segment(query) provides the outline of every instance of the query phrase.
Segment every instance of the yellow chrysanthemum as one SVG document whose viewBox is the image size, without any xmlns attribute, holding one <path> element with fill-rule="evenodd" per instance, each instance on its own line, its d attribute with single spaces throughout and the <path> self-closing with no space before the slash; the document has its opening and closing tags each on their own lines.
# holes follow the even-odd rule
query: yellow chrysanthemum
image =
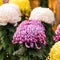
<svg viewBox="0 0 60 60">
<path fill-rule="evenodd" d="M 0 5 L 4 4 L 3 3 L 3 0 L 0 0 Z"/>
<path fill-rule="evenodd" d="M 52 48 L 49 54 L 50 57 L 49 60 L 60 60 L 60 41 L 56 43 L 55 44 Z"/>
<path fill-rule="evenodd" d="M 26 13 L 30 12 L 31 8 L 30 9 L 30 4 L 29 0 L 9 0 L 9 3 L 17 4 L 23 13 L 24 12 L 28 12 Z"/>
</svg>

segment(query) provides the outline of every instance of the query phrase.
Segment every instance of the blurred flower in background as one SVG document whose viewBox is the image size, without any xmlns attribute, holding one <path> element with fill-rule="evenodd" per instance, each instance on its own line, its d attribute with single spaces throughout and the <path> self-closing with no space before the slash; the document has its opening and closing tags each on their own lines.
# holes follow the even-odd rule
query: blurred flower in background
<svg viewBox="0 0 60 60">
<path fill-rule="evenodd" d="M 8 3 L 9 0 L 3 0 L 4 3 Z"/>
<path fill-rule="evenodd" d="M 0 5 L 4 4 L 3 3 L 3 0 L 0 0 Z"/>
<path fill-rule="evenodd" d="M 3 3 L 8 3 L 9 0 L 0 0 L 0 5 L 5 4 Z"/>
<path fill-rule="evenodd" d="M 18 6 L 22 12 L 23 13 L 25 14 L 30 12 L 31 10 L 30 4 L 29 0 L 9 0 L 9 3 L 12 3 L 18 5 Z"/>
</svg>

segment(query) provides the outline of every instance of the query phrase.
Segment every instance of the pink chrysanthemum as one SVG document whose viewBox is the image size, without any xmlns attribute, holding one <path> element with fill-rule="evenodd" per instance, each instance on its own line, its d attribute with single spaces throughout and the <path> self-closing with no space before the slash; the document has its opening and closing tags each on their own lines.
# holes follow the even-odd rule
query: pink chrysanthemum
<svg viewBox="0 0 60 60">
<path fill-rule="evenodd" d="M 13 44 L 20 43 L 18 44 L 23 44 L 28 48 L 33 48 L 40 49 L 42 47 L 39 47 L 37 43 L 39 42 L 41 44 L 46 45 L 46 39 L 45 41 L 46 38 L 45 33 L 45 29 L 41 22 L 37 20 L 38 21 L 32 20 L 26 20 L 22 22 L 17 28 L 16 32 L 14 34 L 12 42 Z"/>
<path fill-rule="evenodd" d="M 55 32 L 56 36 L 55 34 L 54 39 L 55 42 L 60 41 L 60 25 L 58 25 L 57 30 Z"/>
</svg>

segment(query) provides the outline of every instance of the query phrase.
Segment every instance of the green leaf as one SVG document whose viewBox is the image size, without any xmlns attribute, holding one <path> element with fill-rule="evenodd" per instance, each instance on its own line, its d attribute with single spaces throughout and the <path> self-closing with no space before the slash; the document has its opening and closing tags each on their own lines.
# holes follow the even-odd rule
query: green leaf
<svg viewBox="0 0 60 60">
<path fill-rule="evenodd" d="M 8 44 L 8 40 L 6 36 L 2 36 L 1 39 L 1 43 L 4 49 L 6 48 Z"/>
<path fill-rule="evenodd" d="M 0 50 L 3 48 L 3 47 L 4 46 L 0 45 Z"/>
<path fill-rule="evenodd" d="M 16 52 L 16 48 L 17 50 L 18 48 L 19 47 L 15 48 L 16 46 L 11 44 L 12 38 L 15 31 L 16 27 L 12 26 L 14 25 L 9 24 L 5 26 L 0 26 L 0 60 L 19 60 L 18 59 L 19 58 L 14 55 L 13 57 L 12 55 L 15 50 Z M 7 55 L 8 52 L 8 58 L 6 57 Z M 3 53 L 5 54 L 2 54 Z M 16 58 L 17 58 L 17 59 L 16 59 Z"/>
<path fill-rule="evenodd" d="M 1 30 L 0 33 L 0 38 L 1 38 L 3 34 Z"/>
<path fill-rule="evenodd" d="M 10 54 L 12 54 L 14 50 L 14 48 L 10 43 L 9 46 L 6 51 Z"/>
<path fill-rule="evenodd" d="M 4 53 L 1 53 L 0 56 L 0 60 L 4 60 Z"/>
<path fill-rule="evenodd" d="M 29 57 L 27 56 L 25 56 L 23 60 L 29 60 Z"/>
</svg>

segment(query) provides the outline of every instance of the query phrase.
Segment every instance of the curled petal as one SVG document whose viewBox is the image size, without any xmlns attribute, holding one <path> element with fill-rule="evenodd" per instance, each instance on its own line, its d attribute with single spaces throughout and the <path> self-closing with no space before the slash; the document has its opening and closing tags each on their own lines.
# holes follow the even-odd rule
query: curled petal
<svg viewBox="0 0 60 60">
<path fill-rule="evenodd" d="M 22 44 L 24 42 L 20 41 L 19 40 L 19 44 Z"/>
<path fill-rule="evenodd" d="M 13 40 L 12 39 L 12 44 L 16 44 L 17 42 Z"/>
<path fill-rule="evenodd" d="M 26 48 L 30 48 L 31 47 L 27 44 L 29 43 L 25 43 Z"/>
<path fill-rule="evenodd" d="M 36 49 L 41 49 L 41 47 L 38 47 L 37 43 L 35 41 L 35 45 Z"/>
<path fill-rule="evenodd" d="M 34 43 L 30 43 L 30 47 L 33 48 L 34 47 Z"/>
</svg>

